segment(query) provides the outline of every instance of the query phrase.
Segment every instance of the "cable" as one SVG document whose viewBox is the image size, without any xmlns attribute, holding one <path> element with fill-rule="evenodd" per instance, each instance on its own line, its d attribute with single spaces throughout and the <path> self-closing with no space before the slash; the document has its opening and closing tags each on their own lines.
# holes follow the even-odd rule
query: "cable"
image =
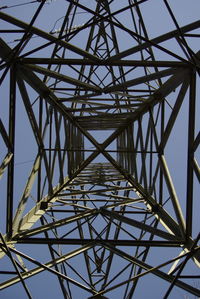
<svg viewBox="0 0 200 299">
<path fill-rule="evenodd" d="M 52 2 L 53 0 L 33 0 L 35 1 L 25 2 L 27 3 L 22 3 L 14 5 L 8 6 L 4 6 L 0 7 L 0 10 L 11 8 L 17 7 L 21 6 L 35 3 L 40 2 L 46 2 L 46 4 L 50 4 L 50 1 Z"/>
</svg>

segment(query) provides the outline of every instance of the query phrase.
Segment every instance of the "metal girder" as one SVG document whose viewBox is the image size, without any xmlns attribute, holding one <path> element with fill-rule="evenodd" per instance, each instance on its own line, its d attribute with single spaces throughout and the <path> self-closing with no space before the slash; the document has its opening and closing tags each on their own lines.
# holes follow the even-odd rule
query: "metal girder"
<svg viewBox="0 0 200 299">
<path fill-rule="evenodd" d="M 11 144 L 7 133 L 2 121 L 1 120 L 0 118 L 0 129 L 1 135 L 6 145 L 10 150 L 11 148 Z"/>
<path fill-rule="evenodd" d="M 47 224 L 34 229 L 28 230 L 27 232 L 26 225 L 26 221 L 23 227 L 23 221 L 19 229 L 19 230 L 18 234 L 14 236 L 18 241 L 18 238 L 25 237 L 23 236 L 28 237 L 37 234 L 39 234 L 43 232 L 51 229 L 54 228 L 68 224 L 86 217 L 94 216 L 99 213 L 98 210 L 94 209 L 92 210 L 80 213 L 77 215 L 65 218 L 58 221 L 55 221 L 51 224 Z"/>
<path fill-rule="evenodd" d="M 35 177 L 40 161 L 40 157 L 38 157 L 37 161 L 36 159 L 36 164 L 33 170 L 30 175 L 28 184 L 25 189 L 18 208 L 13 225 L 13 231 L 14 235 L 20 231 L 21 230 L 26 230 L 32 227 L 41 217 L 41 216 L 45 214 L 45 210 L 49 208 L 48 207 L 47 205 L 46 209 L 42 207 L 42 203 L 48 203 L 48 196 L 46 196 L 39 202 L 22 218 L 19 217 L 22 215 L 25 208 L 25 204 L 27 203 L 27 199 L 31 190 L 31 187 L 35 179 Z M 59 184 L 53 188 L 53 192 L 55 192 L 60 189 L 60 184 Z M 57 197 L 53 197 L 51 200 L 51 204 L 57 200 Z M 66 177 L 64 181 L 68 181 L 68 177 Z"/>
<path fill-rule="evenodd" d="M 3 160 L 0 166 L 0 178 L 1 178 L 6 168 L 13 156 L 13 153 L 8 153 Z"/>
<path fill-rule="evenodd" d="M 139 228 L 145 231 L 152 233 L 156 236 L 169 240 L 175 240 L 178 238 L 179 240 L 179 236 L 170 235 L 170 234 L 156 228 L 154 228 L 144 223 L 142 223 L 133 219 L 120 215 L 118 213 L 111 211 L 108 210 L 104 208 L 102 208 L 101 211 L 102 215 L 106 215 L 113 219 L 116 219 L 124 223 L 128 224 L 133 227 Z"/>
<path fill-rule="evenodd" d="M 101 89 L 90 84 L 87 84 L 78 80 L 73 79 L 70 77 L 52 71 L 35 65 L 26 64 L 25 69 L 26 67 L 26 72 L 30 70 L 29 69 L 41 74 L 43 74 L 49 77 L 56 78 L 54 79 L 60 80 L 64 82 L 66 82 L 76 86 L 79 86 L 85 89 L 85 90 L 89 90 L 99 92 L 101 91 Z M 23 68 L 25 67 L 21 67 L 23 72 Z"/>
<path fill-rule="evenodd" d="M 200 181 L 200 168 L 197 161 L 196 160 L 195 158 L 194 160 L 194 170 L 199 181 Z"/>
<path fill-rule="evenodd" d="M 167 187 L 168 187 L 171 198 L 174 208 L 181 230 L 182 234 L 183 237 L 184 235 L 185 229 L 186 227 L 185 222 L 181 208 L 179 202 L 172 179 L 170 175 L 169 169 L 168 169 L 166 161 L 164 155 L 162 155 L 158 158 L 160 158 L 160 163 L 163 170 L 163 173 L 166 180 Z"/>
<path fill-rule="evenodd" d="M 195 127 L 195 115 L 196 95 L 196 75 L 195 72 L 192 77 L 191 75 L 190 87 L 190 91 L 189 112 L 188 133 L 188 150 L 187 171 L 187 202 L 186 223 L 186 238 L 188 238 L 191 234 L 192 236 L 192 225 L 193 195 L 193 178 L 194 174 L 193 167 L 194 152 L 193 148 Z"/>
<path fill-rule="evenodd" d="M 100 244 L 100 246 L 104 242 L 113 246 L 133 246 L 138 247 L 136 246 L 151 247 L 180 247 L 183 243 L 182 241 L 176 240 L 161 241 L 137 240 L 121 240 L 105 239 L 101 241 L 102 240 L 96 239 L 98 240 L 92 239 L 87 239 L 85 238 L 81 240 L 82 239 L 74 239 L 66 238 L 68 239 L 63 239 L 47 238 L 49 239 L 41 238 L 36 238 L 38 237 L 30 238 L 22 237 L 17 240 L 18 243 L 23 244 L 48 244 L 52 245 L 56 244 L 75 245 L 84 245 L 95 241 L 95 244 Z"/>
<path fill-rule="evenodd" d="M 132 86 L 131 87 L 139 84 L 160 78 L 174 74 L 176 74 L 177 70 L 172 68 L 170 69 L 165 70 L 141 77 L 128 81 L 121 83 L 123 84 L 112 86 L 104 89 L 106 93 L 111 92 L 122 90 L 124 90 L 124 88 L 128 87 Z M 178 71 L 180 71 L 179 69 Z"/>
<path fill-rule="evenodd" d="M 186 63 L 181 62 L 177 61 L 150 61 L 146 60 L 142 61 L 138 60 L 127 60 L 105 61 L 93 61 L 89 59 L 81 59 L 59 58 L 45 58 L 47 57 L 39 58 L 34 58 L 36 57 L 30 58 L 25 57 L 19 59 L 21 64 L 37 64 L 44 65 L 42 64 L 61 65 L 79 65 L 96 66 L 94 65 L 103 66 L 122 66 L 129 67 L 127 66 L 140 67 L 144 67 L 142 66 L 149 67 L 172 67 L 174 68 L 181 67 L 179 68 L 188 67 L 188 64 Z"/>
<path fill-rule="evenodd" d="M 169 120 L 167 124 L 164 132 L 163 133 L 162 139 L 160 144 L 159 147 L 161 150 L 162 152 L 162 148 L 163 150 L 165 146 L 172 130 L 174 124 L 176 120 L 177 116 L 182 104 L 186 93 L 188 89 L 189 83 L 188 77 L 184 82 L 182 86 L 178 96 L 177 99 L 176 103 L 173 109 L 173 114 L 172 112 Z"/>
<path fill-rule="evenodd" d="M 9 94 L 10 99 L 9 120 L 9 138 L 11 145 L 11 152 L 13 155 L 13 157 L 8 165 L 8 169 L 7 188 L 7 226 L 6 230 L 9 237 L 12 235 L 12 229 L 13 209 L 13 200 L 14 180 L 14 164 L 15 158 L 14 160 L 15 142 L 15 128 L 16 122 L 15 124 L 16 114 L 16 78 L 15 67 L 13 66 L 10 71 L 10 96 Z"/>
<path fill-rule="evenodd" d="M 23 194 L 19 202 L 18 208 L 16 212 L 15 217 L 13 221 L 13 229 L 14 233 L 18 230 L 19 222 L 21 221 L 21 217 L 25 209 L 27 202 L 29 196 L 33 185 L 36 178 L 37 173 L 41 162 L 41 158 L 42 157 L 38 156 L 35 161 L 33 168 L 29 177 L 27 181 L 26 186 L 24 190 Z"/>
</svg>

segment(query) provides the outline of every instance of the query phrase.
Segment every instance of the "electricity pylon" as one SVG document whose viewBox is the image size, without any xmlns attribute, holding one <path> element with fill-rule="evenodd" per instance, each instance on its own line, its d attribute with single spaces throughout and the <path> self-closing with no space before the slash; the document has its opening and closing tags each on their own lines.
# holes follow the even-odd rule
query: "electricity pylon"
<svg viewBox="0 0 200 299">
<path fill-rule="evenodd" d="M 198 203 L 200 172 L 198 160 L 200 138 L 198 114 L 198 98 L 199 52 L 192 46 L 199 37 L 200 20 L 179 28 L 173 12 L 166 0 L 156 4 L 169 15 L 174 29 L 158 36 L 149 37 L 142 10 L 145 6 L 151 8 L 150 1 L 115 1 L 74 1 L 70 0 L 46 5 L 46 1 L 39 1 L 31 19 L 27 22 L 6 13 L 1 8 L 0 17 L 2 25 L 0 43 L 2 100 L 0 113 L 1 159 L 0 174 L 2 178 L 1 190 L 2 216 L 6 225 L 1 228 L 0 252 L 1 276 L 0 289 L 15 290 L 15 284 L 20 283 L 25 298 L 36 298 L 35 290 L 42 292 L 49 288 L 48 299 L 53 289 L 57 288 L 58 298 L 145 298 L 149 288 L 154 288 L 154 298 L 168 298 L 177 287 L 184 293 L 200 296 L 200 291 L 194 281 L 200 277 L 196 273 L 200 265 Z M 53 7 L 50 16 L 46 14 L 50 6 L 63 8 L 61 18 L 55 19 Z M 48 18 L 56 25 L 51 30 L 41 29 Z M 33 161 L 20 165 L 19 158 L 24 159 L 31 157 Z"/>
</svg>

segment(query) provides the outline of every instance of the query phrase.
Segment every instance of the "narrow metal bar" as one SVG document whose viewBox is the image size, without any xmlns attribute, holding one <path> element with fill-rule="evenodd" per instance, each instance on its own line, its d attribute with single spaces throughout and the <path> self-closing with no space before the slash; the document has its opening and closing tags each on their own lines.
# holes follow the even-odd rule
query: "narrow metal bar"
<svg viewBox="0 0 200 299">
<path fill-rule="evenodd" d="M 22 72 L 25 67 L 27 73 L 28 71 L 29 73 L 29 69 L 33 71 L 37 72 L 56 79 L 61 80 L 64 82 L 70 83 L 71 84 L 77 86 L 83 87 L 84 89 L 93 91 L 100 92 L 101 90 L 101 89 L 95 86 L 81 81 L 65 75 L 63 74 L 58 73 L 54 71 L 43 68 L 39 66 L 27 64 L 26 66 L 22 66 L 20 67 L 22 70 Z"/>
<path fill-rule="evenodd" d="M 126 87 L 130 87 L 141 84 L 142 83 L 146 83 L 152 80 L 156 80 L 156 79 L 164 77 L 175 74 L 177 72 L 179 72 L 180 71 L 173 68 L 169 68 L 171 69 L 168 69 L 151 74 L 145 76 L 139 77 L 135 79 L 124 82 L 121 84 L 116 85 L 108 87 L 105 87 L 104 92 L 107 93 L 111 92 L 116 91 L 124 90 Z"/>
<path fill-rule="evenodd" d="M 11 145 L 11 153 L 13 154 L 13 158 L 12 159 L 8 165 L 8 169 L 7 190 L 7 207 L 6 224 L 6 228 L 7 236 L 9 239 L 12 235 L 13 225 L 12 226 L 13 218 L 13 209 L 14 187 L 14 163 L 15 141 L 15 125 L 16 103 L 16 77 L 15 68 L 13 65 L 10 70 L 10 88 L 9 119 L 9 138 Z"/>
<path fill-rule="evenodd" d="M 10 162 L 13 156 L 13 153 L 8 153 L 3 160 L 0 166 L 0 180 L 6 168 Z"/>
<path fill-rule="evenodd" d="M 193 147 L 194 141 L 195 135 L 194 137 L 195 127 L 195 113 L 196 91 L 196 76 L 194 72 L 191 76 L 190 84 L 189 103 L 189 108 L 188 115 L 189 113 L 188 134 L 188 149 L 187 176 L 187 184 L 186 205 L 186 236 L 187 240 L 191 235 L 192 237 L 192 225 L 193 225 L 192 221 L 193 217 L 192 218 L 193 210 L 193 179 L 194 173 L 193 169 L 194 153 Z"/>
<path fill-rule="evenodd" d="M 159 146 L 160 149 L 163 150 L 168 140 L 170 134 L 172 130 L 178 114 L 179 112 L 188 88 L 189 84 L 189 77 L 190 76 L 186 77 L 182 85 L 181 89 L 179 93 L 175 104 L 173 108 L 172 112 L 165 129 L 161 137 L 161 142 Z"/>
<path fill-rule="evenodd" d="M 21 95 L 26 111 L 29 118 L 30 123 L 38 146 L 40 149 L 41 151 L 44 147 L 44 146 L 41 134 L 40 133 L 38 125 L 33 111 L 32 108 L 28 94 L 24 83 L 22 79 L 18 75 L 17 82 Z"/>
<path fill-rule="evenodd" d="M 20 229 L 16 235 L 14 235 L 15 240 L 22 237 L 28 237 L 32 236 L 36 234 L 40 234 L 41 233 L 49 230 L 55 228 L 68 224 L 86 217 L 94 216 L 99 213 L 98 210 L 94 209 L 89 211 L 84 212 L 80 212 L 77 214 L 76 214 L 73 216 L 61 219 L 45 225 L 43 225 L 33 229 L 27 230 L 24 231 L 25 227 L 24 229 L 23 225 L 20 226 Z M 65 211 L 64 209 L 63 212 Z M 24 226 L 26 225 L 25 223 Z M 22 231 L 20 231 L 21 229 Z"/>
<path fill-rule="evenodd" d="M 196 150 L 200 143 L 200 130 L 197 136 L 194 141 L 194 152 Z"/>
<path fill-rule="evenodd" d="M 109 61 L 105 60 L 101 61 L 94 61 L 90 59 L 86 59 L 64 58 L 50 58 L 42 57 L 44 58 L 36 57 L 31 58 L 29 57 L 25 57 L 23 58 L 19 58 L 20 63 L 23 64 L 37 64 L 44 65 L 42 64 L 61 65 L 78 65 L 93 66 L 97 65 L 98 66 L 120 66 L 127 67 L 131 66 L 144 67 L 159 67 L 176 68 L 180 67 L 181 68 L 188 67 L 188 64 L 183 62 L 177 61 L 168 61 L 158 60 L 154 61 L 146 60 L 123 60 Z"/>
<path fill-rule="evenodd" d="M 197 177 L 200 183 L 200 168 L 196 159 L 194 157 L 194 170 Z"/>
<path fill-rule="evenodd" d="M 9 137 L 3 124 L 2 120 L 0 118 L 0 132 L 3 139 L 5 143 L 9 150 L 13 147 L 12 146 L 10 142 Z"/>
<path fill-rule="evenodd" d="M 167 164 L 164 155 L 159 155 L 159 159 L 161 167 L 163 171 L 164 176 L 168 190 L 170 194 L 171 199 L 174 209 L 176 216 L 180 226 L 180 229 L 182 233 L 182 237 L 186 236 L 185 235 L 185 232 L 186 226 L 183 214 L 178 198 L 169 170 L 167 166 Z"/>
<path fill-rule="evenodd" d="M 33 186 L 35 180 L 40 166 L 41 160 L 41 156 L 37 156 L 33 165 L 33 167 L 29 176 L 21 198 L 18 205 L 15 216 L 13 222 L 13 232 L 14 234 L 18 231 L 19 227 L 19 222 L 20 224 L 21 217 L 24 211 Z"/>
<path fill-rule="evenodd" d="M 134 219 L 129 218 L 119 214 L 113 211 L 109 211 L 109 210 L 105 208 L 101 208 L 101 213 L 108 216 L 112 219 L 113 218 L 119 220 L 123 223 L 125 223 L 131 226 L 136 227 L 143 230 L 151 233 L 165 239 L 170 240 L 177 240 L 180 238 L 177 236 L 175 236 L 159 229 L 155 229 L 155 228 L 151 226 L 140 222 Z"/>
</svg>

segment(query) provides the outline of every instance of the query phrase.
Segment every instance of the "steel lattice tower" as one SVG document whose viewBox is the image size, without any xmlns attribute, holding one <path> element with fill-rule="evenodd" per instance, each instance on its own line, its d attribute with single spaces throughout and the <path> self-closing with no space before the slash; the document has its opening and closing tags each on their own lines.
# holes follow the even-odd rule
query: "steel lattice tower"
<svg viewBox="0 0 200 299">
<path fill-rule="evenodd" d="M 21 290 L 23 298 L 38 298 L 36 290 L 50 298 L 52 293 L 57 291 L 57 298 L 75 299 L 80 298 L 125 298 L 148 298 L 150 286 L 154 289 L 154 298 L 178 298 L 176 291 L 196 298 L 200 296 L 198 285 L 200 260 L 199 233 L 199 194 L 200 168 L 198 163 L 200 138 L 199 127 L 199 78 L 200 54 L 198 50 L 200 20 L 180 27 L 173 8 L 167 1 L 133 0 L 96 0 L 44 1 L 33 1 L 13 10 L 7 6 L 0 7 L 1 106 L 0 115 L 0 158 L 1 194 L 0 287 L 3 295 L 10 290 Z M 152 3 L 168 18 L 170 29 L 159 36 L 149 32 L 145 17 L 150 11 Z M 21 8 L 30 15 L 30 6 L 32 17 L 27 21 L 21 20 Z M 58 20 L 57 13 L 61 6 L 63 11 Z M 31 156 L 31 161 L 22 165 L 20 161 L 27 161 Z"/>
</svg>

